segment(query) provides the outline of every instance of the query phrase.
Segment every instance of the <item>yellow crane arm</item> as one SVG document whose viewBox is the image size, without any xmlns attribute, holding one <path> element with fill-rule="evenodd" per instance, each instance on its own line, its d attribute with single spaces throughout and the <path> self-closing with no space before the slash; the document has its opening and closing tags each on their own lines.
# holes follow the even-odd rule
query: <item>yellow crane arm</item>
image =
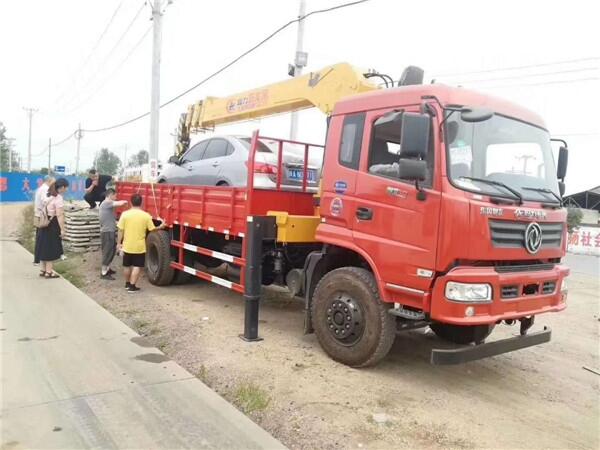
<svg viewBox="0 0 600 450">
<path fill-rule="evenodd" d="M 312 107 L 316 107 L 329 116 L 332 111 L 336 102 L 347 96 L 378 89 L 376 85 L 371 82 L 358 70 L 349 64 L 345 63 L 339 63 L 304 75 L 243 92 L 227 97 L 210 97 L 189 106 L 185 119 L 185 128 L 188 133 L 213 128 L 217 125 L 226 124 L 264 117 L 280 113 L 296 111 Z"/>
</svg>

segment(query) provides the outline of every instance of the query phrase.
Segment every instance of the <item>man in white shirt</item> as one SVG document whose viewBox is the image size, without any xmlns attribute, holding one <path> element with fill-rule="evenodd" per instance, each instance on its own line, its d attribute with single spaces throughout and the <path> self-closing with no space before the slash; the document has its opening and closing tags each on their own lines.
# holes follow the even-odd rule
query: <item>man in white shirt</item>
<svg viewBox="0 0 600 450">
<path fill-rule="evenodd" d="M 41 212 L 44 207 L 45 202 L 47 198 L 48 191 L 50 186 L 55 182 L 55 178 L 47 174 L 44 178 L 44 182 L 39 186 L 35 192 L 34 205 L 34 226 L 36 226 L 36 232 L 34 252 L 34 265 L 38 265 L 40 261 L 38 256 L 39 252 L 39 229 L 37 228 L 38 220 L 41 215 Z"/>
</svg>

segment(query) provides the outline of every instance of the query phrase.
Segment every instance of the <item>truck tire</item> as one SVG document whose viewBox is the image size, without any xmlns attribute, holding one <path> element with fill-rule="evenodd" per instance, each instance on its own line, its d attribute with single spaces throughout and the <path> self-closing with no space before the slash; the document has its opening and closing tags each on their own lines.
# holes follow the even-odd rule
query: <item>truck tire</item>
<svg viewBox="0 0 600 450">
<path fill-rule="evenodd" d="M 174 276 L 174 269 L 170 267 L 171 259 L 171 240 L 169 232 L 165 230 L 158 230 L 148 234 L 146 241 L 147 250 L 146 261 L 146 273 L 150 282 L 155 285 L 160 286 L 170 285 Z"/>
<path fill-rule="evenodd" d="M 439 337 L 450 342 L 463 345 L 474 343 L 482 343 L 491 333 L 495 326 L 496 325 L 479 325 L 465 326 L 440 323 L 433 323 L 429 326 L 435 333 Z"/>
<path fill-rule="evenodd" d="M 371 272 L 362 268 L 352 267 L 342 267 L 329 272 L 320 280 L 315 289 L 312 301 L 312 322 L 318 340 L 322 348 L 332 359 L 352 367 L 364 367 L 374 365 L 387 355 L 395 339 L 395 318 L 388 313 L 390 306 L 381 301 L 376 282 Z"/>
</svg>

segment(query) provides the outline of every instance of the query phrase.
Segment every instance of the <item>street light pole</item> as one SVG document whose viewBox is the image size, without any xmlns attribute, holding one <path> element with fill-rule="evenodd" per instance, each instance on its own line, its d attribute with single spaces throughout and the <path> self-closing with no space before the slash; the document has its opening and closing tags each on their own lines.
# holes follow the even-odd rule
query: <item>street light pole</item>
<svg viewBox="0 0 600 450">
<path fill-rule="evenodd" d="M 304 19 L 306 8 L 306 0 L 300 0 L 298 17 L 301 19 L 298 23 L 296 50 L 295 57 L 293 66 L 290 71 L 290 76 L 297 77 L 302 74 L 302 68 L 307 65 L 307 53 L 303 51 L 304 23 Z M 298 120 L 299 122 L 298 112 L 292 112 L 290 126 L 290 140 L 296 140 L 297 138 Z"/>
<path fill-rule="evenodd" d="M 162 0 L 154 0 L 152 6 L 153 36 L 152 65 L 151 100 L 150 123 L 150 134 L 149 153 L 150 161 L 158 159 L 159 123 L 160 95 L 160 67 L 161 51 L 162 29 L 162 14 L 161 10 L 162 4 Z"/>
<path fill-rule="evenodd" d="M 51 138 L 49 138 L 48 151 L 48 174 L 52 173 L 51 172 L 51 155 L 52 147 Z"/>
<path fill-rule="evenodd" d="M 22 108 L 27 112 L 29 121 L 29 126 L 28 149 L 27 170 L 30 174 L 31 170 L 31 163 L 32 157 L 31 153 L 32 137 L 32 124 L 33 114 L 39 110 L 32 108 Z"/>
</svg>

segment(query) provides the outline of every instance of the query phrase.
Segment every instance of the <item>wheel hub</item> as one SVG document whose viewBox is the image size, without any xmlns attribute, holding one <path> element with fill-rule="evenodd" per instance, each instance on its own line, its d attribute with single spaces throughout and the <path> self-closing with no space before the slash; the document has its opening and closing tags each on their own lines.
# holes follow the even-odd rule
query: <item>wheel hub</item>
<svg viewBox="0 0 600 450">
<path fill-rule="evenodd" d="M 328 328 L 333 337 L 337 340 L 346 345 L 352 345 L 360 339 L 364 330 L 364 323 L 362 311 L 359 304 L 352 298 L 346 294 L 337 294 L 331 301 L 326 311 L 326 319 Z"/>
</svg>

